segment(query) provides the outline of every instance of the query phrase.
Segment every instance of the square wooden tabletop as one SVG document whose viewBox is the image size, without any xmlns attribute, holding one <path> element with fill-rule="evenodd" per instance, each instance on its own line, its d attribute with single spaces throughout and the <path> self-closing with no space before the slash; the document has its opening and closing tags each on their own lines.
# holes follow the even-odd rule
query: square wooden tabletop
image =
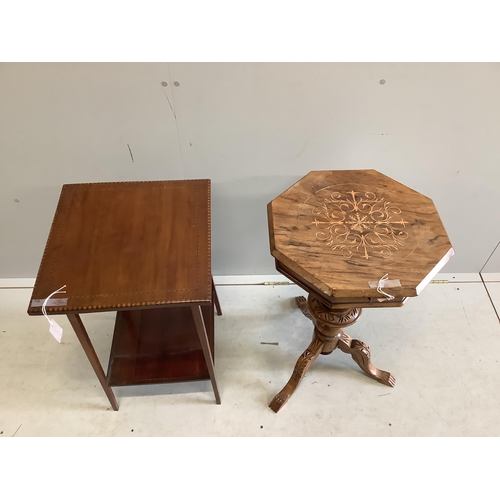
<svg viewBox="0 0 500 500">
<path fill-rule="evenodd" d="M 188 303 L 211 303 L 210 180 L 180 180 L 174 181 L 121 182 L 64 185 L 60 197 L 28 309 L 29 315 L 40 315 L 42 302 L 54 291 L 65 285 L 64 292 L 53 296 L 46 307 L 47 313 L 54 314 L 142 308 Z"/>
</svg>

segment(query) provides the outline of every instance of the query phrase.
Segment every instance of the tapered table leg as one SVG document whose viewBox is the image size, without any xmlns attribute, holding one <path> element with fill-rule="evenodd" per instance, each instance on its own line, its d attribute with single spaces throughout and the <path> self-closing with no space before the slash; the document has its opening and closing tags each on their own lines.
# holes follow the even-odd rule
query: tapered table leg
<svg viewBox="0 0 500 500">
<path fill-rule="evenodd" d="M 113 410 L 118 411 L 119 408 L 114 394 L 111 388 L 108 384 L 107 379 L 98 358 L 92 345 L 89 337 L 79 315 L 77 314 L 67 314 L 68 319 L 74 330 L 94 371 L 98 378 L 108 398 Z"/>
<path fill-rule="evenodd" d="M 216 382 L 213 359 L 209 344 L 205 323 L 202 314 L 200 306 L 192 305 L 191 309 L 200 341 L 202 348 L 209 373 L 215 397 L 217 404 L 221 404 L 220 397 Z"/>
<path fill-rule="evenodd" d="M 215 306 L 217 313 L 218 316 L 222 315 L 222 313 L 218 297 L 214 282 L 212 277 L 212 287 L 214 299 Z"/>
</svg>

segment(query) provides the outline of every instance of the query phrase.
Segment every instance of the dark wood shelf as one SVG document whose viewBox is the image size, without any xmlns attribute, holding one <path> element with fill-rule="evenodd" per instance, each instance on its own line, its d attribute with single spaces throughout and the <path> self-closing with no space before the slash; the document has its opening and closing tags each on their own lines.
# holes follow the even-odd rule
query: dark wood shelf
<svg viewBox="0 0 500 500">
<path fill-rule="evenodd" d="M 157 309 L 119 311 L 117 315 L 109 362 L 107 377 L 110 386 L 123 386 L 147 384 L 154 384 L 211 379 L 209 373 L 190 307 L 181 307 L 173 306 Z M 213 304 L 201 307 L 207 331 L 210 348 L 214 359 L 214 331 Z"/>
</svg>

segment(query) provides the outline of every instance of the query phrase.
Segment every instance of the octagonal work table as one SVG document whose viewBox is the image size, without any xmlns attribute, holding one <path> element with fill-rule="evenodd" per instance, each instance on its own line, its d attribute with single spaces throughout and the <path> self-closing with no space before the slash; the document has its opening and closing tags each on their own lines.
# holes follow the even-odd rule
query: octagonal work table
<svg viewBox="0 0 500 500">
<path fill-rule="evenodd" d="M 297 361 L 291 378 L 269 405 L 277 413 L 291 396 L 315 359 L 321 354 L 327 355 L 337 348 L 350 355 L 364 372 L 381 383 L 392 387 L 396 383 L 393 375 L 376 367 L 371 361 L 370 348 L 364 342 L 351 338 L 342 330 L 356 322 L 364 308 L 395 307 L 403 306 L 407 299 L 418 295 L 455 253 L 432 200 L 412 189 L 374 170 L 338 170 L 334 171 L 312 171 L 268 204 L 268 216 L 270 249 L 278 271 L 309 293 L 307 300 L 303 297 L 296 297 L 296 304 L 314 324 L 313 340 Z"/>
</svg>

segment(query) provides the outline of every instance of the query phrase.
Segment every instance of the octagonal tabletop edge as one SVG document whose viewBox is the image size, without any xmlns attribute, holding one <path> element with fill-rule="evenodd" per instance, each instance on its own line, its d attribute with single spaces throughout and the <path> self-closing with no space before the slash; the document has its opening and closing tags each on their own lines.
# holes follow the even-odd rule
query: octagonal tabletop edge
<svg viewBox="0 0 500 500">
<path fill-rule="evenodd" d="M 424 195 L 375 170 L 331 170 L 325 171 L 312 171 L 268 204 L 268 219 L 271 254 L 281 263 L 329 297 L 342 298 L 383 297 L 377 290 L 377 285 L 382 284 L 382 290 L 397 298 L 416 296 L 455 253 L 432 200 Z M 388 282 L 379 281 L 387 275 Z"/>
</svg>

